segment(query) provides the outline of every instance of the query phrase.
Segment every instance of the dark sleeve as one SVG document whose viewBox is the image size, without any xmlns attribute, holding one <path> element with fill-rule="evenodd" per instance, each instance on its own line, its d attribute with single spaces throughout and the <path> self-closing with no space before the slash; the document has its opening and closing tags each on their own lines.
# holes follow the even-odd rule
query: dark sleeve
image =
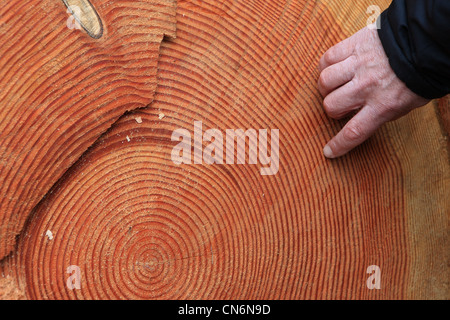
<svg viewBox="0 0 450 320">
<path fill-rule="evenodd" d="M 422 97 L 430 99 L 443 97 L 450 92 L 450 0 L 393 0 L 389 8 L 380 15 L 381 23 L 378 33 L 393 70 L 396 74 L 407 86 L 411 90 Z"/>
</svg>

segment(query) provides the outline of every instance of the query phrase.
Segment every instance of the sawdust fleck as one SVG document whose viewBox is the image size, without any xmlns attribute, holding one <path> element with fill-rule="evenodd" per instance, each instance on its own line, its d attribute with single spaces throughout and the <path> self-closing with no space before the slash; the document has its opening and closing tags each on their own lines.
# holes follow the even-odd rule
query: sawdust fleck
<svg viewBox="0 0 450 320">
<path fill-rule="evenodd" d="M 47 236 L 49 240 L 53 240 L 54 236 L 53 238 L 53 233 L 49 230 L 47 230 L 46 235 Z"/>
</svg>

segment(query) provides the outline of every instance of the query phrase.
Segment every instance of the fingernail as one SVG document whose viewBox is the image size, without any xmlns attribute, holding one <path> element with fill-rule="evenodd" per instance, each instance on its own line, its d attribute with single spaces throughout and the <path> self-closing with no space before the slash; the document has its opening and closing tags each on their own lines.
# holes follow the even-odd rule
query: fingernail
<svg viewBox="0 0 450 320">
<path fill-rule="evenodd" d="M 334 158 L 334 156 L 333 152 L 329 146 L 327 145 L 326 145 L 323 150 L 323 153 L 325 157 L 330 159 Z"/>
</svg>

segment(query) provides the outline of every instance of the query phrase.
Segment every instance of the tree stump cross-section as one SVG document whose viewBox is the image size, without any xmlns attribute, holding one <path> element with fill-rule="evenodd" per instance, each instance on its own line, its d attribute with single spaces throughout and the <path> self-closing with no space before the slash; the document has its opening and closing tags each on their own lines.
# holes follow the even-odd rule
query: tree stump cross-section
<svg viewBox="0 0 450 320">
<path fill-rule="evenodd" d="M 151 105 L 123 115 L 70 167 L 34 209 L 26 222 L 13 255 L 4 260 L 0 270 L 8 277 L 9 293 L 32 299 L 381 299 L 448 298 L 448 282 L 442 276 L 448 273 L 448 228 L 450 171 L 447 145 L 438 114 L 444 109 L 435 102 L 383 127 L 373 138 L 347 156 L 331 162 L 322 156 L 322 147 L 343 125 L 345 121 L 332 121 L 325 114 L 317 87 L 319 57 L 331 46 L 365 26 L 368 19 L 367 9 L 374 1 L 336 1 L 177 0 L 177 38 L 162 43 L 158 58 L 158 84 Z M 224 133 L 230 130 L 268 129 L 267 153 L 279 161 L 278 170 L 269 176 L 260 173 L 268 164 L 250 164 L 251 148 L 246 144 L 244 164 L 236 164 L 195 162 L 195 153 L 212 151 L 207 132 Z M 173 151 L 181 142 L 172 135 L 181 130 L 191 135 L 191 164 L 173 162 Z M 378 290 L 369 279 L 374 269 L 382 273 Z M 226 144 L 216 142 L 212 156 L 221 153 L 226 160 Z M 201 123 L 202 139 L 194 143 L 196 124 Z M 279 141 L 274 142 L 270 129 L 279 129 Z M 375 1 L 382 11 L 389 1 Z"/>
</svg>

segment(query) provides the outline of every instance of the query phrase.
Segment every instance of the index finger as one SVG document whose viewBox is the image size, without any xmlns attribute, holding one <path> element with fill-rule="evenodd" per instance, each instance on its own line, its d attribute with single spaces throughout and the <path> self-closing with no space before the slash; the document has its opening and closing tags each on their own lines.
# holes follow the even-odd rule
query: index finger
<svg viewBox="0 0 450 320">
<path fill-rule="evenodd" d="M 359 111 L 344 127 L 325 147 L 323 151 L 325 156 L 326 157 L 331 159 L 339 157 L 344 155 L 365 141 L 377 131 L 385 121 L 385 119 L 381 117 L 376 113 L 375 109 L 369 106 L 366 106 Z"/>
</svg>

